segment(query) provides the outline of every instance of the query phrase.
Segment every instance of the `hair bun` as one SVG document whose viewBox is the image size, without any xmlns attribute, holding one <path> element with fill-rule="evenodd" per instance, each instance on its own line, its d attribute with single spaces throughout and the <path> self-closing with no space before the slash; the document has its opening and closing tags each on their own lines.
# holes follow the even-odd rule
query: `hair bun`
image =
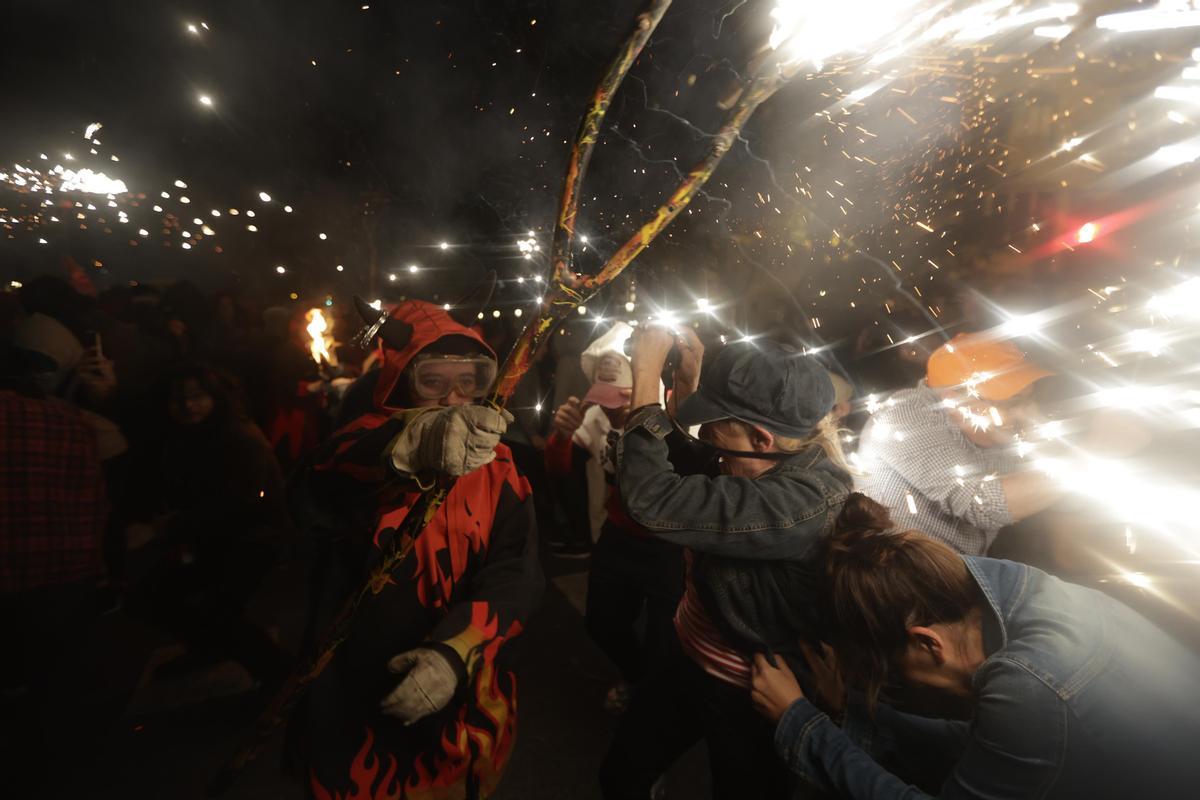
<svg viewBox="0 0 1200 800">
<path fill-rule="evenodd" d="M 879 503 L 859 492 L 850 493 L 835 524 L 834 535 L 839 536 L 866 533 L 881 533 L 894 527 L 888 509 Z"/>
</svg>

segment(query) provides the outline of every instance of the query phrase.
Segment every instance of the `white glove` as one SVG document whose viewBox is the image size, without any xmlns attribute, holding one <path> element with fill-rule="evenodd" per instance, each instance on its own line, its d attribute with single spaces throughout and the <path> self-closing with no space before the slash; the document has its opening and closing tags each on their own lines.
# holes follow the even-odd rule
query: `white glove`
<svg viewBox="0 0 1200 800">
<path fill-rule="evenodd" d="M 387 665 L 393 674 L 404 674 L 404 678 L 381 702 L 381 711 L 409 725 L 446 707 L 454 695 L 458 682 L 458 676 L 452 665 L 442 653 L 434 649 L 418 648 L 393 657 Z"/>
<path fill-rule="evenodd" d="M 479 405 L 461 405 L 424 413 L 417 416 L 392 443 L 391 460 L 395 469 L 402 474 L 413 475 L 423 472 L 433 472 L 455 477 L 467 474 L 495 459 L 494 449 L 513 418 L 509 412 Z"/>
</svg>

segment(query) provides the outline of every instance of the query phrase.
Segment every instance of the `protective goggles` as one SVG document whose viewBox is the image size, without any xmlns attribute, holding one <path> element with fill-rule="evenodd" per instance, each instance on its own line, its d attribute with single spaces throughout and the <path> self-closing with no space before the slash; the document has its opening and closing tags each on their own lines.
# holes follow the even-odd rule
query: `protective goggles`
<svg viewBox="0 0 1200 800">
<path fill-rule="evenodd" d="M 421 354 L 414 360 L 410 372 L 411 388 L 415 396 L 427 400 L 441 400 L 456 391 L 461 395 L 473 399 L 483 398 L 496 377 L 497 367 L 495 360 L 482 356 L 467 357 L 429 354 Z"/>
</svg>

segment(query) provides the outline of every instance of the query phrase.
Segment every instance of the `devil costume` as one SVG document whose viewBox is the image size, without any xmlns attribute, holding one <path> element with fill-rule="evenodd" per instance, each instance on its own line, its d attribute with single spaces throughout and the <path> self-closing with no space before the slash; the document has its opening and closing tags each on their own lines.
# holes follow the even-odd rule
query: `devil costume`
<svg viewBox="0 0 1200 800">
<path fill-rule="evenodd" d="M 517 694 L 515 678 L 506 659 L 506 643 L 520 632 L 542 593 L 543 579 L 537 559 L 535 518 L 529 483 L 517 472 L 507 447 L 499 443 L 492 462 L 457 479 L 442 506 L 418 534 L 410 552 L 379 593 L 365 600 L 346 639 L 293 716 L 291 734 L 313 796 L 322 800 L 349 798 L 405 798 L 431 800 L 488 797 L 498 784 L 515 742 Z M 415 481 L 391 470 L 390 445 L 421 410 L 405 408 L 405 371 L 420 352 L 450 338 L 494 359 L 494 353 L 476 331 L 464 325 L 478 310 L 469 302 L 460 311 L 461 323 L 437 305 L 406 300 L 385 318 L 376 312 L 375 329 L 384 342 L 384 358 L 373 393 L 374 408 L 337 432 L 298 476 L 292 490 L 318 543 L 318 561 L 324 565 L 357 561 L 357 575 L 340 588 L 356 590 L 383 555 L 422 493 Z M 444 708 L 409 725 L 380 711 L 380 702 L 402 679 L 388 670 L 389 659 L 408 651 L 428 648 L 448 658 L 459 680 L 453 699 Z M 327 579 L 313 591 L 327 596 L 338 593 Z"/>
</svg>

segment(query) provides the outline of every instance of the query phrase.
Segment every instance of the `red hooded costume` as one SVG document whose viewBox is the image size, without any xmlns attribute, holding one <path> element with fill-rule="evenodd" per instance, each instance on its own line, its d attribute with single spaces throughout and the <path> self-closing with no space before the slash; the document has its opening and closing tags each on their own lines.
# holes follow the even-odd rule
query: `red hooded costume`
<svg viewBox="0 0 1200 800">
<path fill-rule="evenodd" d="M 536 524 L 528 481 L 517 473 L 507 446 L 500 444 L 493 462 L 457 480 L 433 519 L 421 530 L 407 559 L 392 573 L 390 583 L 361 607 L 351 632 L 292 719 L 313 796 L 322 800 L 358 798 L 483 798 L 494 792 L 513 749 L 516 729 L 516 686 L 514 674 L 505 667 L 505 641 L 517 635 L 540 598 L 543 582 L 536 551 Z M 419 301 L 406 301 L 390 315 L 411 327 L 411 337 L 404 349 L 385 348 L 371 411 L 343 428 L 321 450 L 304 483 L 309 502 L 326 506 L 319 513 L 348 539 L 357 539 L 366 561 L 359 582 L 380 557 L 421 493 L 415 484 L 390 471 L 390 444 L 412 416 L 399 406 L 406 394 L 397 390 L 407 366 L 419 352 L 445 337 L 467 337 L 489 356 L 495 356 L 477 332 L 454 321 L 441 307 Z M 389 658 L 417 647 L 433 647 L 458 660 L 459 684 L 454 700 L 442 710 L 409 726 L 379 712 L 379 702 L 402 678 L 387 671 Z M 372 530 L 347 530 L 345 520 L 357 517 Z"/>
</svg>

